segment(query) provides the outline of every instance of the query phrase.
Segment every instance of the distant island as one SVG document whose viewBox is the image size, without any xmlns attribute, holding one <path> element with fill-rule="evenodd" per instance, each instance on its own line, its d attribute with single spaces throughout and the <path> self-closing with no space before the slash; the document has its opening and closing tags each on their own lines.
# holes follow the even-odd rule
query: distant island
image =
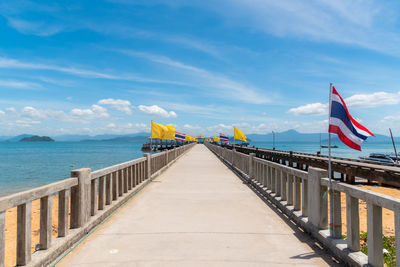
<svg viewBox="0 0 400 267">
<path fill-rule="evenodd" d="M 18 141 L 20 142 L 54 142 L 55 140 L 47 136 L 40 136 L 34 135 L 36 136 L 31 136 L 22 138 L 22 139 Z"/>
</svg>

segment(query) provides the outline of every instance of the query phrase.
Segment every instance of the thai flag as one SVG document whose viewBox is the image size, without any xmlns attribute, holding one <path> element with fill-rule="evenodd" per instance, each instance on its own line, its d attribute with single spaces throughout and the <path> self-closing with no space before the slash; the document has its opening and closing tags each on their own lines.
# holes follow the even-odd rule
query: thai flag
<svg viewBox="0 0 400 267">
<path fill-rule="evenodd" d="M 221 136 L 219 137 L 221 142 L 228 142 L 229 140 L 228 136 L 225 135 L 221 133 L 219 135 Z"/>
<path fill-rule="evenodd" d="M 175 134 L 175 140 L 181 141 L 185 141 L 185 134 L 177 132 Z"/>
<path fill-rule="evenodd" d="M 334 87 L 332 85 L 331 89 L 330 104 L 329 129 L 329 133 L 337 134 L 341 141 L 348 146 L 353 149 L 361 151 L 361 144 L 370 136 L 374 136 L 368 129 L 353 119 L 349 112 L 345 103 Z"/>
</svg>

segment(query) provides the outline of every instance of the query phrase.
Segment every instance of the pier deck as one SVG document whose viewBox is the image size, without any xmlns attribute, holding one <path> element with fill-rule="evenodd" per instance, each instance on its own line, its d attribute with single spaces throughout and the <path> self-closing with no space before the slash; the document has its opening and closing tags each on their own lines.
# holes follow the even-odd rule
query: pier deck
<svg viewBox="0 0 400 267">
<path fill-rule="evenodd" d="M 59 262 L 56 266 L 290 266 L 294 265 L 307 266 L 318 266 L 335 265 L 325 251 L 319 249 L 311 238 L 292 225 L 288 224 L 284 217 L 272 209 L 261 199 L 212 153 L 203 145 L 197 145 L 181 158 L 96 230 Z"/>
</svg>

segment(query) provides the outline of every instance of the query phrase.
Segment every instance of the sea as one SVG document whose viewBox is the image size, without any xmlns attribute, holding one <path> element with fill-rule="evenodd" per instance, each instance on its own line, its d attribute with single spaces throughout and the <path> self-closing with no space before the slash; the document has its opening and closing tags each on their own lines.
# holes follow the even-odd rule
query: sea
<svg viewBox="0 0 400 267">
<path fill-rule="evenodd" d="M 83 141 L 80 142 L 0 142 L 0 196 L 3 196 L 61 180 L 70 177 L 71 170 L 82 168 L 89 168 L 96 170 L 127 161 L 144 156 L 141 150 L 142 142 L 122 142 L 100 141 Z M 359 152 L 339 144 L 338 148 L 332 149 L 332 155 L 349 158 L 356 158 L 368 156 L 371 153 L 393 153 L 393 148 L 391 143 L 366 143 L 363 146 L 363 151 Z M 278 150 L 292 151 L 310 153 L 316 153 L 319 149 L 319 142 L 277 142 L 274 147 Z M 268 148 L 272 148 L 272 142 L 252 142 L 249 146 Z M 327 149 L 322 148 L 321 154 L 328 154 Z"/>
</svg>

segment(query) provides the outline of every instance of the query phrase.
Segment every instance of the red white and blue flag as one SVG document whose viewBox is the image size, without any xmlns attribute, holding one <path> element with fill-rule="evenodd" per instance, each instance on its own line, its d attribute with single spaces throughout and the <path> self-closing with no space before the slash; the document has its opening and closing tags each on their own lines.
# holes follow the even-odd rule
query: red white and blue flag
<svg viewBox="0 0 400 267">
<path fill-rule="evenodd" d="M 221 133 L 219 135 L 221 136 L 219 137 L 221 142 L 228 142 L 229 140 L 228 136 L 225 135 Z"/>
<path fill-rule="evenodd" d="M 361 151 L 361 144 L 370 136 L 374 136 L 367 128 L 363 126 L 354 119 L 350 114 L 344 101 L 335 88 L 331 85 L 330 100 L 330 105 L 329 128 L 329 133 L 337 134 L 341 141 L 348 146 L 353 149 Z"/>
<path fill-rule="evenodd" d="M 175 134 L 175 140 L 180 141 L 185 141 L 185 134 L 177 132 Z"/>
</svg>

